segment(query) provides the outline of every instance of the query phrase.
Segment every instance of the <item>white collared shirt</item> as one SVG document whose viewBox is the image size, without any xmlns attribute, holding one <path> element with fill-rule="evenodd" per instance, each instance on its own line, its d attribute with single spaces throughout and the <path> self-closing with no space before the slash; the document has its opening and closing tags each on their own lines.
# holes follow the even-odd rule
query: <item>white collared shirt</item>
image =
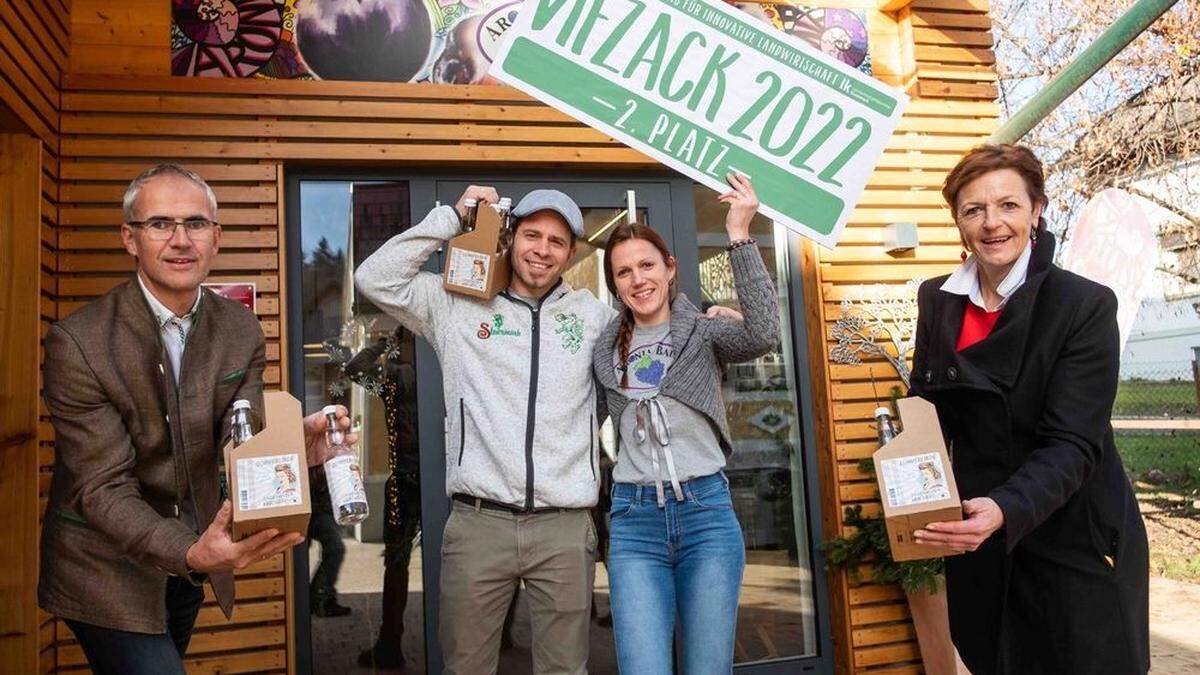
<svg viewBox="0 0 1200 675">
<path fill-rule="evenodd" d="M 1002 299 L 1000 305 L 993 310 L 989 310 L 983 299 L 976 256 L 972 253 L 968 259 L 958 266 L 940 288 L 944 291 L 954 294 L 967 296 L 971 302 L 985 311 L 997 311 L 1005 306 L 1010 296 L 1025 282 L 1032 251 L 1032 242 L 1029 242 L 1006 276 L 997 287 L 996 292 Z"/>
<path fill-rule="evenodd" d="M 154 296 L 147 287 L 140 274 L 136 275 L 140 287 L 153 313 L 160 332 L 160 337 L 167 351 L 177 387 L 179 382 L 181 360 L 194 317 L 199 305 L 201 292 L 197 289 L 196 299 L 188 313 L 181 317 L 177 316 Z"/>
</svg>

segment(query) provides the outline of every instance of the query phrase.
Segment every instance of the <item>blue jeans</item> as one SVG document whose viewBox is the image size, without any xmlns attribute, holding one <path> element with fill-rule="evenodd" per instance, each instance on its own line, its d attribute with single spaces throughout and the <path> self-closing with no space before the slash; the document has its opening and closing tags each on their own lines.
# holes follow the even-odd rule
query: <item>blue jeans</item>
<svg viewBox="0 0 1200 675">
<path fill-rule="evenodd" d="M 171 576 L 167 582 L 165 598 L 167 610 L 167 632 L 160 634 L 143 634 L 102 627 L 73 620 L 65 620 L 83 650 L 95 675 L 184 675 L 183 656 L 187 649 L 196 619 L 204 598 L 203 588 L 192 584 L 186 579 Z"/>
<path fill-rule="evenodd" d="M 732 671 L 739 591 L 745 564 L 745 551 L 741 529 L 733 509 L 727 480 L 721 472 L 682 483 L 683 501 L 677 501 L 671 485 L 666 485 L 666 506 L 659 508 L 654 487 L 617 482 L 612 491 L 611 536 L 608 564 L 614 629 L 620 672 L 633 675 L 672 675 L 672 642 L 678 615 L 682 637 L 681 672 L 685 675 L 726 674 Z"/>
</svg>

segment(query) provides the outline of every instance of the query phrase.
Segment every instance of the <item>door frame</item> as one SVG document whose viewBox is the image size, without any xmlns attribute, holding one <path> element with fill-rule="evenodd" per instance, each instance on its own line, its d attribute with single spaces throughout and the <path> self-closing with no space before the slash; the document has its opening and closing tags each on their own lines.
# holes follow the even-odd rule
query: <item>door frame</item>
<svg viewBox="0 0 1200 675">
<path fill-rule="evenodd" d="M 300 182 L 308 180 L 336 182 L 373 181 L 405 181 L 409 183 L 410 219 L 414 226 L 437 202 L 438 184 L 465 182 L 469 184 L 528 183 L 544 186 L 595 186 L 658 187 L 654 194 L 668 197 L 669 240 L 678 263 L 680 289 L 692 297 L 699 297 L 699 256 L 692 181 L 670 171 L 573 171 L 568 175 L 539 171 L 468 171 L 448 169 L 345 169 L 307 166 L 285 168 L 285 277 L 296 282 L 285 284 L 288 391 L 302 400 L 304 394 L 302 325 L 290 309 L 302 306 Z M 817 546 L 823 535 L 820 513 L 820 489 L 811 378 L 807 366 L 809 358 L 799 236 L 788 232 L 785 249 L 774 252 L 787 272 L 779 281 L 789 283 L 787 317 L 791 324 L 798 412 L 801 418 L 807 525 L 812 566 L 817 645 L 816 655 L 734 667 L 737 674 L 772 675 L 787 673 L 832 673 L 834 668 L 828 581 L 824 572 L 824 556 Z M 439 405 L 418 405 L 418 441 L 421 448 L 422 554 L 440 551 L 444 525 L 451 501 L 445 496 L 444 412 Z M 298 673 L 313 672 L 307 547 L 293 550 L 293 595 L 295 664 Z M 439 673 L 443 666 L 437 636 L 438 605 L 436 591 L 440 574 L 440 555 L 422 557 L 426 673 Z M 441 369 L 434 350 L 423 338 L 416 339 L 418 401 L 443 401 Z M 441 271 L 441 251 L 424 266 L 429 271 Z M 639 194 L 637 208 L 648 207 Z"/>
</svg>

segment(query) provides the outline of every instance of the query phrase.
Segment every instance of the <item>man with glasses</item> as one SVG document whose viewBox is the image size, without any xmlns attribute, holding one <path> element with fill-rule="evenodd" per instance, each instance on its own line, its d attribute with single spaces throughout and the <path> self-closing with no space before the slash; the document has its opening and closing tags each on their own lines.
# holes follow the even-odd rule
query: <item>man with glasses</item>
<svg viewBox="0 0 1200 675">
<path fill-rule="evenodd" d="M 42 532 L 39 604 L 67 621 L 96 673 L 184 673 L 182 660 L 204 595 L 202 585 L 207 580 L 227 617 L 234 602 L 233 572 L 302 542 L 302 535 L 266 530 L 234 543 L 230 536 L 231 505 L 222 499 L 217 458 L 228 431 L 232 402 L 245 398 L 261 411 L 265 342 L 256 317 L 242 305 L 200 288 L 216 256 L 221 235 L 214 192 L 196 173 L 166 163 L 145 171 L 130 184 L 124 197 L 123 245 L 136 262 L 136 276 L 52 326 L 45 339 L 44 394 L 56 433 L 54 474 Z M 320 463 L 326 456 L 324 415 L 317 413 L 304 420 L 309 466 Z M 342 408 L 338 424 L 348 429 L 350 421 Z"/>
</svg>

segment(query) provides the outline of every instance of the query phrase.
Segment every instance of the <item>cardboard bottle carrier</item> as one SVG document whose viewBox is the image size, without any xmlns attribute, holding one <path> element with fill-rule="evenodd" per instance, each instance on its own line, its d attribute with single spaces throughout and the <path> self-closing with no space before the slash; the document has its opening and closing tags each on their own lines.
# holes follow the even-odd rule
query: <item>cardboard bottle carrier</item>
<svg viewBox="0 0 1200 675">
<path fill-rule="evenodd" d="M 917 543 L 912 534 L 931 522 L 962 521 L 962 509 L 948 453 L 945 446 L 936 410 L 932 403 L 918 397 L 909 397 L 896 401 L 903 430 L 872 455 L 893 559 L 897 561 L 917 560 L 954 555 L 949 549 Z"/>
<path fill-rule="evenodd" d="M 510 275 L 510 264 L 507 249 L 500 251 L 500 242 L 504 227 L 499 212 L 485 204 L 480 204 L 477 210 L 475 229 L 452 238 L 447 244 L 444 277 L 444 288 L 449 291 L 483 299 L 490 299 L 508 286 Z"/>
<path fill-rule="evenodd" d="M 264 395 L 264 427 L 246 442 L 236 448 L 229 444 L 224 447 L 226 474 L 233 508 L 231 534 L 235 541 L 269 528 L 276 528 L 280 533 L 297 532 L 306 534 L 311 513 L 311 500 L 301 403 L 286 392 L 269 392 Z"/>
</svg>

